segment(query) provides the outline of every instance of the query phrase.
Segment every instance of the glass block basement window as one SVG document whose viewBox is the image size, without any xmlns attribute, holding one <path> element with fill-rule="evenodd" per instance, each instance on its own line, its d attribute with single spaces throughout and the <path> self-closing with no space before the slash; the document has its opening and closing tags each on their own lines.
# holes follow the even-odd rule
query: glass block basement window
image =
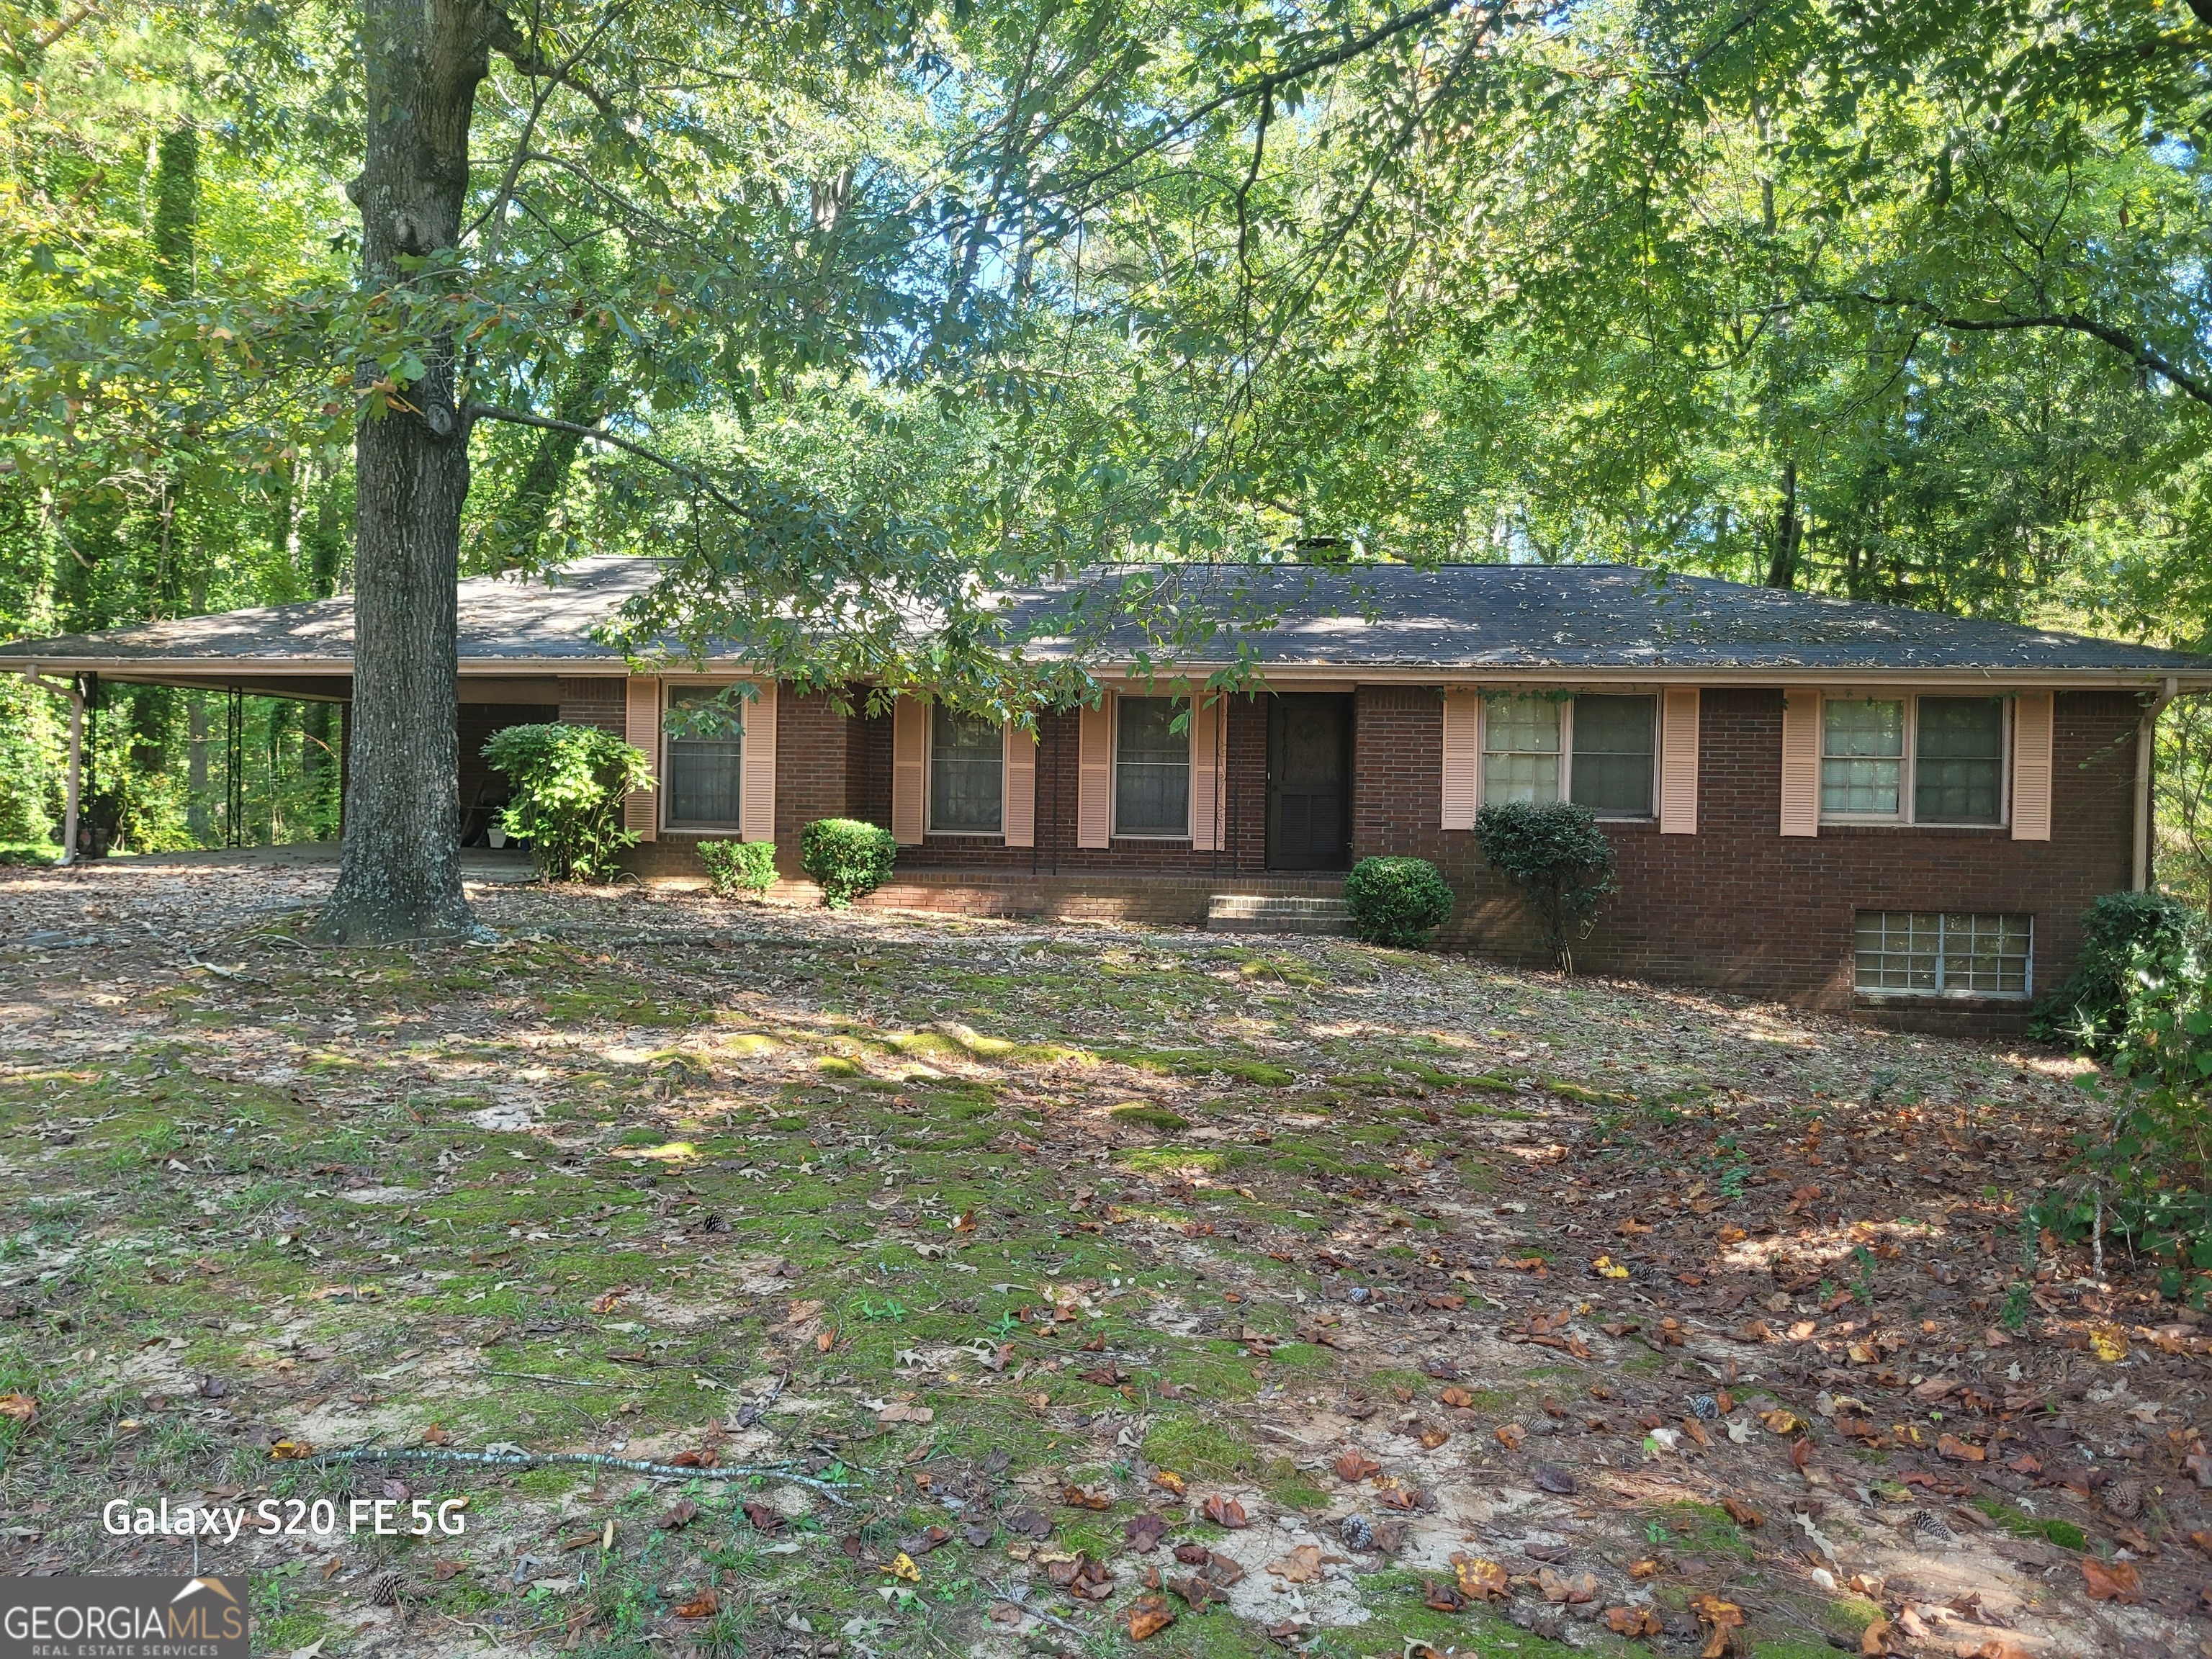
<svg viewBox="0 0 2212 1659">
<path fill-rule="evenodd" d="M 2026 915 L 1954 913 L 1868 911 L 1857 914 L 1856 942 L 1856 988 L 1860 994 L 1876 995 L 1921 994 L 2027 998 L 2032 992 L 2033 918 Z"/>
</svg>

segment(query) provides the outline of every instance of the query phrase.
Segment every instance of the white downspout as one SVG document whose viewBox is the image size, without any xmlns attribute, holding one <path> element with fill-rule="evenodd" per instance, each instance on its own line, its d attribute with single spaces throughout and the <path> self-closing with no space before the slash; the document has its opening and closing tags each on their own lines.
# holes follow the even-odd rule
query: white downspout
<svg viewBox="0 0 2212 1659">
<path fill-rule="evenodd" d="M 2136 741 L 2134 814 L 2133 890 L 2145 891 L 2150 884 L 2153 864 L 2154 814 L 2152 786 L 2155 729 L 2158 718 L 2178 696 L 2178 680 L 2168 676 L 2139 720 Z"/>
</svg>

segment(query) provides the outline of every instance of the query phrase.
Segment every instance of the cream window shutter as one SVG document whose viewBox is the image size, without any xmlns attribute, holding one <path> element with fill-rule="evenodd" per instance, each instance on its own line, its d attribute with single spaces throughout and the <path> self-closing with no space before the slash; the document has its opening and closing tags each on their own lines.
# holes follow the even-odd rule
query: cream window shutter
<svg viewBox="0 0 2212 1659">
<path fill-rule="evenodd" d="M 925 835 L 928 707 L 912 696 L 899 696 L 893 704 L 892 830 L 896 844 L 911 846 L 922 844 Z"/>
<path fill-rule="evenodd" d="M 1821 696 L 1818 691 L 1799 689 L 1787 692 L 1782 728 L 1780 834 L 1784 836 L 1817 836 L 1819 832 L 1821 746 Z"/>
<path fill-rule="evenodd" d="M 2021 841 L 2050 841 L 2052 835 L 2052 807 L 2054 725 L 2054 693 L 2045 692 L 2023 693 L 2013 699 L 2014 737 L 2012 788 L 2012 837 Z"/>
<path fill-rule="evenodd" d="M 659 735 L 660 680 L 655 676 L 632 676 L 626 684 L 625 740 L 647 756 L 649 774 L 656 781 L 661 761 Z M 646 788 L 631 791 L 624 799 L 624 827 L 647 842 L 657 839 L 658 805 L 657 786 L 650 783 Z"/>
<path fill-rule="evenodd" d="M 1005 727 L 1005 762 L 1002 800 L 1002 821 L 1005 845 L 1011 848 L 1033 848 L 1035 842 L 1038 740 L 1034 730 L 1025 731 L 1010 721 Z"/>
<path fill-rule="evenodd" d="M 1077 847 L 1086 849 L 1104 849 L 1110 845 L 1110 799 L 1112 776 L 1111 720 L 1112 693 L 1106 693 L 1097 708 L 1085 706 L 1079 710 L 1079 768 Z"/>
<path fill-rule="evenodd" d="M 744 707 L 740 809 L 740 839 L 749 842 L 774 842 L 776 833 L 775 783 L 777 765 L 778 686 L 774 681 L 761 683 L 757 698 Z"/>
<path fill-rule="evenodd" d="M 1480 725 L 1481 697 L 1478 692 L 1445 692 L 1443 698 L 1442 800 L 1440 827 L 1445 830 L 1472 830 L 1478 805 L 1481 753 Z"/>
<path fill-rule="evenodd" d="M 1225 713 L 1219 697 L 1206 697 L 1193 706 L 1189 725 L 1191 748 L 1191 805 L 1193 848 L 1196 851 L 1218 851 L 1224 846 L 1224 787 L 1221 745 L 1225 728 Z"/>
<path fill-rule="evenodd" d="M 1661 834 L 1697 834 L 1699 746 L 1700 691 L 1696 688 L 1667 690 L 1662 696 L 1659 823 Z"/>
</svg>

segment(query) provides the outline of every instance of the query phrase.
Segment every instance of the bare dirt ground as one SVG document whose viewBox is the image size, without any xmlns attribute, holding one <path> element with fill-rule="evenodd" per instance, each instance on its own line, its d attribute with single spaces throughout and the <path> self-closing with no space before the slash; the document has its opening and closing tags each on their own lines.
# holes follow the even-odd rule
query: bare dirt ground
<svg viewBox="0 0 2212 1659">
<path fill-rule="evenodd" d="M 267 1654 L 1176 1653 L 1598 1653 L 2209 1655 L 2204 1324 L 2145 1267 L 2059 1246 L 2021 1219 L 2092 1108 L 2063 1055 L 1893 1035 L 1766 1006 L 1346 944 L 732 907 L 690 891 L 477 890 L 497 945 L 340 954 L 301 942 L 327 869 L 117 863 L 78 872 L 0 872 L 0 1560 L 10 1573 L 247 1570 Z"/>
</svg>

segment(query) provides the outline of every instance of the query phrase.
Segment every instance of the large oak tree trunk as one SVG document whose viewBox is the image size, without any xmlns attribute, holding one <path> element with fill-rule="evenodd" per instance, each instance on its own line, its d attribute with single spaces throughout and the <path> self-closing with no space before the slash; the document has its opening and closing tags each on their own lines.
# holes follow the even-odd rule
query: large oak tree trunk
<svg viewBox="0 0 2212 1659">
<path fill-rule="evenodd" d="M 453 351 L 447 342 L 422 353 L 429 368 L 385 415 L 363 414 L 356 432 L 355 700 L 340 877 L 317 926 L 321 938 L 349 945 L 463 934 L 473 927 L 459 869 L 456 590 L 461 514 L 468 487 L 467 429 L 456 408 Z M 362 9 L 368 86 L 366 165 L 349 191 L 362 216 L 362 284 L 384 293 L 400 277 L 399 258 L 434 255 L 457 246 L 469 175 L 469 135 L 474 92 L 488 69 L 484 5 L 475 0 L 368 0 Z"/>
</svg>

